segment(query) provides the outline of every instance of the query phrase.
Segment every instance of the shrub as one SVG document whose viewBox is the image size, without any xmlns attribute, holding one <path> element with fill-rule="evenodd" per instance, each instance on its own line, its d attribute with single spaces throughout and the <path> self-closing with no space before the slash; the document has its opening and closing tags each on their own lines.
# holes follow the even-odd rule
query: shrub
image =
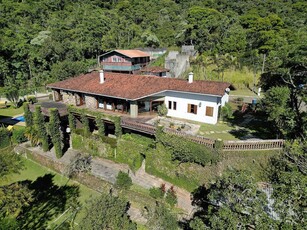
<svg viewBox="0 0 307 230">
<path fill-rule="evenodd" d="M 50 136 L 55 149 L 55 151 L 57 158 L 63 157 L 61 156 L 63 155 L 62 148 L 62 134 L 60 130 L 60 120 L 58 110 L 54 108 L 50 108 L 52 109 L 49 109 L 50 116 L 49 129 Z"/>
<path fill-rule="evenodd" d="M 159 116 L 166 116 L 168 112 L 168 110 L 165 104 L 164 102 L 161 106 L 160 104 L 157 109 L 159 110 L 157 111 Z"/>
<path fill-rule="evenodd" d="M 110 145 L 112 149 L 113 148 L 116 148 L 117 146 L 117 139 L 108 137 L 107 136 L 103 136 L 102 138 L 101 136 L 102 141 L 105 143 Z"/>
<path fill-rule="evenodd" d="M 12 136 L 12 140 L 14 143 L 18 143 L 19 144 L 27 141 L 27 139 L 25 135 L 25 129 L 14 129 L 13 132 Z"/>
<path fill-rule="evenodd" d="M 2 148 L 6 147 L 10 145 L 10 133 L 6 128 L 2 127 L 0 127 L 0 148 Z"/>
<path fill-rule="evenodd" d="M 220 118 L 221 116 L 222 120 L 226 121 L 232 118 L 233 116 L 233 112 L 231 107 L 230 104 L 226 103 L 225 106 L 224 105 L 221 109 Z"/>
<path fill-rule="evenodd" d="M 129 189 L 132 185 L 132 180 L 128 174 L 124 172 L 120 171 L 117 176 L 115 186 L 116 186 L 121 189 Z"/>
<path fill-rule="evenodd" d="M 36 97 L 34 96 L 28 96 L 27 99 L 28 102 L 32 104 L 39 102 L 38 101 Z"/>
<path fill-rule="evenodd" d="M 153 187 L 149 189 L 150 195 L 151 196 L 156 199 L 157 199 L 161 198 L 160 199 L 164 198 L 166 191 L 166 187 L 164 183 L 159 187 Z"/>
<path fill-rule="evenodd" d="M 84 136 L 84 129 L 80 128 L 77 129 L 76 128 L 74 132 L 79 135 Z"/>
<path fill-rule="evenodd" d="M 34 123 L 33 121 L 33 117 L 32 113 L 29 108 L 29 104 L 27 102 L 23 104 L 24 115 L 26 124 L 27 127 L 31 127 Z"/>
<path fill-rule="evenodd" d="M 172 207 L 176 205 L 177 203 L 177 198 L 176 193 L 173 186 L 172 185 L 168 191 L 167 191 L 165 199 L 167 203 L 171 205 Z"/>
</svg>

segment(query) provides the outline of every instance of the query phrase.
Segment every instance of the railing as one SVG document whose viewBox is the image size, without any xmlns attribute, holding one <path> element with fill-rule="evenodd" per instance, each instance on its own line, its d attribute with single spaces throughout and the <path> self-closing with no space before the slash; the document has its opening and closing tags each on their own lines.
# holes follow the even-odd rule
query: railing
<svg viewBox="0 0 307 230">
<path fill-rule="evenodd" d="M 141 68 L 140 64 L 130 65 L 129 66 L 127 65 L 128 66 L 122 65 L 115 65 L 111 64 L 113 65 L 103 65 L 103 69 L 106 70 L 114 70 L 129 71 L 139 70 Z"/>
<path fill-rule="evenodd" d="M 263 150 L 278 149 L 282 149 L 284 145 L 284 140 L 277 139 L 275 140 L 257 140 L 247 141 L 249 140 L 243 141 L 223 141 L 223 150 L 227 151 L 238 150 L 236 151 L 253 150 Z M 195 136 L 169 128 L 164 128 L 165 132 L 186 138 L 196 143 L 204 145 L 210 148 L 215 148 L 215 140 L 207 138 L 200 136 Z M 149 124 L 140 123 L 133 121 L 126 120 L 122 119 L 121 124 L 123 128 L 125 128 L 149 134 L 154 136 L 156 129 L 153 125 Z"/>
<path fill-rule="evenodd" d="M 229 151 L 234 150 L 259 150 L 278 149 L 282 149 L 285 141 L 280 139 L 275 139 L 277 140 L 257 140 L 247 141 L 249 140 L 243 141 L 224 141 L 223 148 L 223 150 Z"/>
<path fill-rule="evenodd" d="M 214 148 L 214 146 L 215 140 L 207 138 L 200 136 L 196 136 L 188 134 L 172 129 L 168 128 L 166 128 L 163 130 L 169 133 L 175 134 L 175 135 L 184 137 L 188 139 L 193 142 L 204 145 L 210 148 Z"/>
<path fill-rule="evenodd" d="M 149 134 L 154 135 L 156 131 L 156 129 L 153 125 L 141 123 L 130 121 L 122 119 L 121 122 L 121 126 L 124 128 L 132 129 L 133 130 L 143 132 Z"/>
</svg>

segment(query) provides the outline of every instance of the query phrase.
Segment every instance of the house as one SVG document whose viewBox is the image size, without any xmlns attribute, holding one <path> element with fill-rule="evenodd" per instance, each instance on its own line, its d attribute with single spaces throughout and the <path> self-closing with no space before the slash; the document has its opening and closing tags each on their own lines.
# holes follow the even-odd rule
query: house
<svg viewBox="0 0 307 230">
<path fill-rule="evenodd" d="M 142 75 L 149 75 L 161 77 L 165 77 L 167 76 L 167 72 L 169 72 L 169 69 L 163 68 L 164 67 L 152 66 L 153 67 L 148 66 L 143 68 L 140 71 Z"/>
<path fill-rule="evenodd" d="M 142 51 L 138 50 L 114 50 L 99 56 L 99 62 L 105 72 L 112 72 L 129 73 L 133 73 L 136 71 L 140 70 L 140 69 L 148 64 L 150 60 L 150 55 Z"/>
<path fill-rule="evenodd" d="M 47 87 L 51 88 L 53 92 L 53 97 L 55 101 L 60 101 L 77 106 L 84 106 L 91 109 L 108 110 L 115 112 L 129 114 L 133 119 L 141 115 L 154 114 L 157 110 L 158 105 L 165 104 L 168 109 L 167 115 L 176 118 L 181 118 L 206 123 L 213 124 L 217 123 L 219 111 L 220 107 L 225 105 L 229 98 L 229 90 L 230 84 L 225 82 L 207 81 L 193 81 L 193 73 L 189 73 L 189 80 L 148 76 L 126 74 L 107 72 L 101 70 L 62 81 L 50 84 Z"/>
</svg>

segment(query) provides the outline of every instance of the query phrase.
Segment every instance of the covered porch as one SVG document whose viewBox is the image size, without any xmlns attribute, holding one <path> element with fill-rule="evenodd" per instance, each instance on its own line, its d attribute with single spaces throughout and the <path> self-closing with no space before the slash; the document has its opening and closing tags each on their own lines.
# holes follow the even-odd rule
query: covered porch
<svg viewBox="0 0 307 230">
<path fill-rule="evenodd" d="M 128 116 L 135 118 L 139 116 L 152 116 L 156 115 L 158 110 L 158 106 L 164 103 L 164 96 L 152 96 L 144 98 L 137 100 L 130 100 L 118 98 L 104 96 L 98 95 L 92 95 L 84 93 L 67 91 L 61 90 L 53 90 L 53 100 L 58 102 L 62 102 L 66 104 L 69 104 L 99 111 L 110 112 L 123 115 Z"/>
</svg>

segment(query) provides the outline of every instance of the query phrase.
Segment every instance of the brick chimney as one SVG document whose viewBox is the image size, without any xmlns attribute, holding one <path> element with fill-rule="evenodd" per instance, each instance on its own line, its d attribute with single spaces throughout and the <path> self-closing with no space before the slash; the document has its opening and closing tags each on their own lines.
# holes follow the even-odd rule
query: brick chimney
<svg viewBox="0 0 307 230">
<path fill-rule="evenodd" d="M 104 77 L 104 71 L 103 70 L 99 70 L 100 84 L 103 84 L 105 80 Z"/>
<path fill-rule="evenodd" d="M 190 72 L 188 76 L 188 83 L 192 83 L 193 81 L 193 72 Z"/>
</svg>

